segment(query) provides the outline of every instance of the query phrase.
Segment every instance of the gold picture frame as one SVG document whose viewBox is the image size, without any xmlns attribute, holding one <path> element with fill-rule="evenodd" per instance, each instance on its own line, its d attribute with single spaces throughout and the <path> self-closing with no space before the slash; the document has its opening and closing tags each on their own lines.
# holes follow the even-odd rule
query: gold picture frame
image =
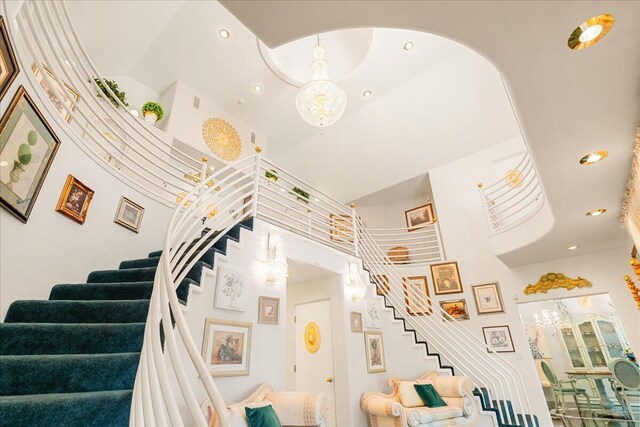
<svg viewBox="0 0 640 427">
<path fill-rule="evenodd" d="M 4 18 L 0 15 L 0 100 L 2 99 L 17 76 L 20 70 L 8 33 L 5 23 Z"/>
<path fill-rule="evenodd" d="M 390 285 L 388 276 L 383 274 L 377 275 L 372 275 L 372 279 L 376 286 L 376 294 L 380 296 L 387 295 L 390 291 Z"/>
<path fill-rule="evenodd" d="M 115 215 L 114 222 L 136 233 L 139 232 L 145 209 L 141 206 L 137 204 L 122 195 Z"/>
<path fill-rule="evenodd" d="M 471 286 L 478 315 L 501 313 L 505 313 L 505 310 L 500 291 L 498 282 L 488 283 Z"/>
<path fill-rule="evenodd" d="M 408 231 L 414 231 L 435 223 L 435 217 L 432 203 L 430 203 L 405 211 L 405 218 L 407 226 Z"/>
<path fill-rule="evenodd" d="M 275 297 L 259 296 L 259 308 L 258 323 L 263 324 L 279 325 L 279 312 L 280 298 Z"/>
<path fill-rule="evenodd" d="M 374 331 L 365 331 L 364 333 L 367 371 L 369 373 L 379 373 L 386 372 L 386 359 L 384 351 L 384 345 L 382 332 Z"/>
<path fill-rule="evenodd" d="M 430 315 L 432 311 L 428 286 L 427 276 L 408 276 L 403 278 L 403 283 L 406 311 L 409 315 L 414 316 Z M 423 300 L 418 302 L 418 295 Z M 414 291 L 410 293 L 410 287 Z"/>
<path fill-rule="evenodd" d="M 463 291 L 462 283 L 457 262 L 453 261 L 454 262 L 448 262 L 430 265 L 431 272 L 434 288 L 435 295 L 462 293 Z"/>
<path fill-rule="evenodd" d="M 52 103 L 60 115 L 67 123 L 71 123 L 72 119 L 71 114 L 61 105 L 57 97 L 53 94 L 49 85 L 37 64 L 33 62 L 31 69 L 38 83 Z M 71 94 L 73 98 L 73 101 L 69 98 L 58 83 L 54 74 L 46 65 L 42 66 L 54 85 L 54 89 L 57 90 L 64 101 L 71 111 L 75 111 L 76 106 L 81 97 L 76 90 L 70 85 L 68 83 L 64 83 L 64 85 Z"/>
<path fill-rule="evenodd" d="M 202 351 L 202 356 L 212 377 L 248 376 L 250 372 L 251 336 L 252 327 L 251 323 L 233 321 L 209 318 L 206 318 L 205 322 Z"/>
<path fill-rule="evenodd" d="M 58 211 L 81 224 L 85 223 L 89 207 L 95 192 L 74 177 L 69 174 L 63 187 L 56 209 Z"/>
<path fill-rule="evenodd" d="M 469 313 L 465 299 L 459 299 L 455 300 L 441 301 L 439 303 L 442 310 L 452 317 L 447 317 L 443 312 L 443 320 L 447 321 L 450 320 L 469 320 Z"/>
<path fill-rule="evenodd" d="M 353 243 L 353 235 L 352 216 L 342 214 L 338 215 L 334 214 L 330 214 L 329 217 L 330 236 L 330 240 L 340 242 L 344 242 Z"/>
<path fill-rule="evenodd" d="M 363 313 L 351 311 L 350 314 L 350 318 L 351 332 L 359 333 L 363 333 L 362 314 Z"/>
</svg>

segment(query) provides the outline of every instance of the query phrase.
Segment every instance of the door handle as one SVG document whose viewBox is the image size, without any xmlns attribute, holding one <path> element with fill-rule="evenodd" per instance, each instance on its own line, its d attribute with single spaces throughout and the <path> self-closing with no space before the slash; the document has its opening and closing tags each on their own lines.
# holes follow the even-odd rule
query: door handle
<svg viewBox="0 0 640 427">
<path fill-rule="evenodd" d="M 334 379 L 332 376 L 330 376 L 326 378 L 326 382 L 331 383 L 333 383 Z"/>
</svg>

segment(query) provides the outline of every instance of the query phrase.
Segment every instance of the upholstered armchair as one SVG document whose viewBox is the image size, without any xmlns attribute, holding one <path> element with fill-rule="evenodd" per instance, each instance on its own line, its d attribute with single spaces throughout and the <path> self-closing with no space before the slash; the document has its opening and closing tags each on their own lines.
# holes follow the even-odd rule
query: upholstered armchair
<svg viewBox="0 0 640 427">
<path fill-rule="evenodd" d="M 283 427 L 326 427 L 325 415 L 326 411 L 326 396 L 322 393 L 290 392 L 274 392 L 271 386 L 265 383 L 261 385 L 247 398 L 239 402 L 231 402 L 227 403 L 228 416 L 232 427 L 248 427 L 245 415 L 245 407 L 257 407 L 271 404 Z M 217 413 L 210 401 L 206 400 L 201 405 L 201 409 L 207 420 L 209 427 L 219 427 L 220 425 Z"/>
<path fill-rule="evenodd" d="M 389 386 L 395 388 L 391 394 L 387 394 L 376 392 L 365 393 L 361 398 L 361 409 L 368 414 L 371 427 L 428 427 L 463 426 L 476 426 L 480 415 L 480 408 L 477 400 L 473 395 L 473 385 L 469 378 L 461 376 L 441 376 L 435 371 L 431 371 L 416 380 L 404 380 L 396 378 L 390 378 L 387 382 Z M 400 396 L 400 384 L 404 381 L 422 384 L 432 384 L 448 406 L 430 408 L 426 406 L 404 407 Z"/>
</svg>

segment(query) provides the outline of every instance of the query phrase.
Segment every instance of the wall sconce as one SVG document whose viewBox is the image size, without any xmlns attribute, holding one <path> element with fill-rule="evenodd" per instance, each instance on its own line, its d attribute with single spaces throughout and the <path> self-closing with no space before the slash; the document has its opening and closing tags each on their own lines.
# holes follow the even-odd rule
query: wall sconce
<svg viewBox="0 0 640 427">
<path fill-rule="evenodd" d="M 364 297 L 366 292 L 366 287 L 359 279 L 357 271 L 357 266 L 355 262 L 349 262 L 349 278 L 348 282 L 346 286 L 346 290 L 347 294 L 353 302 L 358 301 Z"/>
<path fill-rule="evenodd" d="M 268 234 L 267 255 L 267 260 L 262 262 L 266 281 L 272 283 L 278 282 L 283 277 L 286 275 L 288 266 L 286 262 L 279 261 L 277 256 L 278 236 L 272 233 Z"/>
</svg>

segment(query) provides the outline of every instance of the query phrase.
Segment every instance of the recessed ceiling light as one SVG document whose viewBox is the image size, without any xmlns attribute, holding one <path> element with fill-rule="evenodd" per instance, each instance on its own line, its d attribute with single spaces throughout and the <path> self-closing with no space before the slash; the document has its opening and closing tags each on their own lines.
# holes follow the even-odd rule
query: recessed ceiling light
<svg viewBox="0 0 640 427">
<path fill-rule="evenodd" d="M 220 29 L 218 33 L 221 38 L 224 39 L 228 39 L 230 36 L 230 32 L 226 29 Z"/>
<path fill-rule="evenodd" d="M 603 208 L 599 208 L 601 209 L 597 209 L 587 212 L 586 215 L 589 216 L 593 216 L 591 217 L 599 216 L 607 212 L 607 209 Z"/>
<path fill-rule="evenodd" d="M 8 164 L 8 162 L 6 161 L 1 161 L 0 163 L 0 167 L 6 167 Z"/>
<path fill-rule="evenodd" d="M 316 202 L 319 202 L 320 200 L 318 198 L 314 198 L 315 203 Z"/>
<path fill-rule="evenodd" d="M 582 157 L 579 162 L 583 165 L 591 165 L 606 158 L 608 156 L 608 152 L 603 150 L 599 151 L 596 151 L 588 154 Z"/>
<path fill-rule="evenodd" d="M 569 250 L 574 250 L 578 248 L 580 246 L 576 245 L 571 245 L 566 248 Z"/>
<path fill-rule="evenodd" d="M 403 48 L 405 51 L 409 51 L 413 49 L 414 47 L 414 43 L 411 41 L 409 41 L 404 44 Z"/>
<path fill-rule="evenodd" d="M 243 98 L 239 98 L 237 102 L 240 105 L 242 105 L 246 103 L 246 100 Z"/>
<path fill-rule="evenodd" d="M 257 93 L 262 93 L 263 91 L 263 86 L 259 84 L 254 84 L 253 87 L 253 91 Z"/>
<path fill-rule="evenodd" d="M 372 96 L 372 91 L 368 90 L 367 90 L 363 92 L 363 97 L 368 97 Z"/>
<path fill-rule="evenodd" d="M 611 29 L 615 22 L 615 18 L 609 14 L 603 14 L 592 17 L 581 24 L 570 34 L 567 44 L 568 43 L 569 48 L 576 50 L 584 49 L 593 45 L 603 38 Z"/>
</svg>

